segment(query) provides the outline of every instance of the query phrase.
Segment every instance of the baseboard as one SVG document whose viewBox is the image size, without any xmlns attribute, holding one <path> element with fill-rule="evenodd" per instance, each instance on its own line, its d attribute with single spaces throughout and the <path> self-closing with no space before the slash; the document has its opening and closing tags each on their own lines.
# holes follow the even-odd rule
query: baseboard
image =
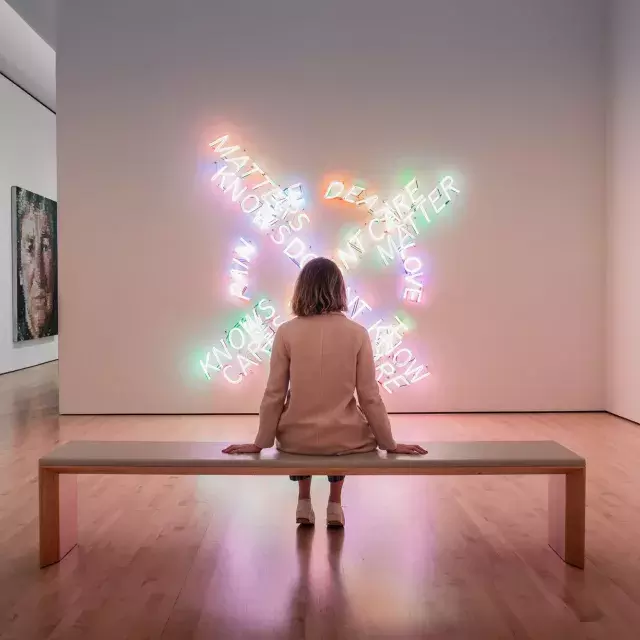
<svg viewBox="0 0 640 640">
<path fill-rule="evenodd" d="M 7 374 L 17 373 L 38 367 L 53 363 L 54 362 L 58 362 L 58 358 L 50 360 L 36 364 L 16 369 L 14 369 L 0 373 L 0 376 L 9 375 Z"/>
<path fill-rule="evenodd" d="M 633 424 L 635 426 L 640 426 L 640 422 L 631 419 L 624 416 L 622 416 L 611 411 L 605 410 L 604 412 L 612 416 Z"/>
</svg>

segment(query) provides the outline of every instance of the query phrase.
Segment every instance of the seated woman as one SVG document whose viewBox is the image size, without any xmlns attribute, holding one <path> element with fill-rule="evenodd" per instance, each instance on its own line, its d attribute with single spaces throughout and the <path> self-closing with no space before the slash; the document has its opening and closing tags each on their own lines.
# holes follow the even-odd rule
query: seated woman
<svg viewBox="0 0 640 640">
<path fill-rule="evenodd" d="M 273 341 L 269 377 L 260 409 L 259 429 L 254 444 L 231 445 L 223 451 L 230 454 L 255 453 L 272 446 L 277 437 L 279 450 L 289 453 L 315 455 L 340 455 L 373 451 L 378 447 L 392 453 L 427 454 L 419 445 L 397 444 L 393 437 L 388 416 L 379 391 L 371 342 L 366 329 L 342 314 L 348 309 L 344 279 L 336 264 L 327 258 L 314 258 L 302 268 L 296 283 L 291 307 L 296 318 L 280 326 Z M 298 524 L 314 524 L 315 517 L 310 498 L 311 476 L 291 476 L 299 485 L 299 498 L 296 516 Z M 331 484 L 327 515 L 327 526 L 344 527 L 344 514 L 340 503 L 344 476 L 328 477 Z M 353 393 L 357 391 L 358 403 Z"/>
</svg>

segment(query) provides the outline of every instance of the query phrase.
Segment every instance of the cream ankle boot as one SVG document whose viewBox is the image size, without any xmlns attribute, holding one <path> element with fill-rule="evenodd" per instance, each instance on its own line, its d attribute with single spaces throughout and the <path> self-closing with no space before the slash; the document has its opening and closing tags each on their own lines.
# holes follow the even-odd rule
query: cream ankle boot
<svg viewBox="0 0 640 640">
<path fill-rule="evenodd" d="M 331 528 L 339 528 L 344 527 L 345 522 L 344 513 L 341 504 L 329 502 L 327 508 L 327 526 Z"/>
<path fill-rule="evenodd" d="M 296 520 L 297 524 L 306 525 L 313 525 L 315 522 L 315 516 L 311 501 L 310 499 L 299 499 L 296 512 Z"/>
</svg>

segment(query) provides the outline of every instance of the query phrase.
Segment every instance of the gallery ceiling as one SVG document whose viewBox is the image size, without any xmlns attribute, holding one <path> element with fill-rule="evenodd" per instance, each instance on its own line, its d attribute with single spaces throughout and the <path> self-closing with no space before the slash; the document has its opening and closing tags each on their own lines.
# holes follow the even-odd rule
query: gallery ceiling
<svg viewBox="0 0 640 640">
<path fill-rule="evenodd" d="M 7 0 L 8 4 L 12 6 L 15 11 L 55 50 L 56 46 L 56 14 L 57 0 Z"/>
</svg>

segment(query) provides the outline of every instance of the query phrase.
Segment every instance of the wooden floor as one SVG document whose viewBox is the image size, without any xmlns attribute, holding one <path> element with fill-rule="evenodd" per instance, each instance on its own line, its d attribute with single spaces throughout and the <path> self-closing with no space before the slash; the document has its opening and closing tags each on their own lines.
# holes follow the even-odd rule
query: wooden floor
<svg viewBox="0 0 640 640">
<path fill-rule="evenodd" d="M 587 566 L 584 572 L 566 566 L 546 545 L 547 477 L 348 478 L 345 488 L 346 532 L 295 529 L 295 486 L 285 478 L 86 476 L 79 478 L 80 546 L 59 564 L 42 571 L 37 566 L 37 459 L 58 443 L 71 439 L 248 440 L 255 430 L 255 418 L 169 417 L 57 417 L 56 366 L 46 366 L 0 377 L 0 638 L 25 640 L 52 639 L 104 640 L 139 639 L 338 640 L 379 639 L 498 640 L 503 638 L 568 640 L 579 639 L 625 640 L 640 636 L 640 427 L 604 414 L 555 415 L 398 416 L 391 419 L 400 440 L 555 439 L 588 459 Z M 320 517 L 328 494 L 326 479 L 316 481 L 314 501 Z"/>
</svg>

